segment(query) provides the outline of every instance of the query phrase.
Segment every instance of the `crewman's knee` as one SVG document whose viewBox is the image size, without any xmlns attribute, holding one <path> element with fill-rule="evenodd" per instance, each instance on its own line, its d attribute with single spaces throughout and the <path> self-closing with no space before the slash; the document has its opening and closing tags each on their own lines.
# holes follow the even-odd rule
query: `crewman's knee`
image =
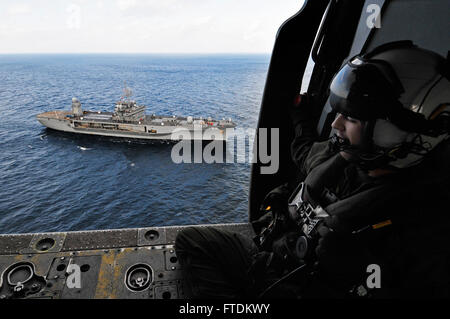
<svg viewBox="0 0 450 319">
<path fill-rule="evenodd" d="M 199 256 L 212 253 L 223 248 L 227 244 L 229 236 L 224 232 L 216 229 L 213 227 L 203 227 L 187 227 L 180 231 L 177 236 L 175 242 L 175 249 L 178 254 L 194 254 Z"/>
<path fill-rule="evenodd" d="M 179 232 L 176 238 L 175 243 L 175 250 L 178 258 L 181 265 L 186 266 L 194 261 L 202 260 L 206 257 L 207 258 L 212 254 L 215 249 L 212 247 L 216 247 L 211 244 L 215 241 L 208 227 L 186 227 Z"/>
<path fill-rule="evenodd" d="M 184 251 L 192 247 L 193 242 L 194 243 L 198 236 L 195 227 L 188 227 L 183 229 L 177 234 L 175 242 L 175 249 L 177 252 L 180 251 Z"/>
</svg>

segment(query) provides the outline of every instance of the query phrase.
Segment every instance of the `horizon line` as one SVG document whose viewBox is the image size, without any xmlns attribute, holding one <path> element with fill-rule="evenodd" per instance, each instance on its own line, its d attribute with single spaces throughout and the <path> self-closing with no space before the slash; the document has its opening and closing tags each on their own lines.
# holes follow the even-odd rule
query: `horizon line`
<svg viewBox="0 0 450 319">
<path fill-rule="evenodd" d="M 0 55 L 33 55 L 33 54 L 37 55 L 42 54 L 67 55 L 71 54 L 72 55 L 77 54 L 81 55 L 85 54 L 87 55 L 100 54 L 105 55 L 109 54 L 114 55 L 120 54 L 127 55 L 125 54 L 136 55 L 257 55 L 255 54 L 264 55 L 270 55 L 272 52 L 4 52 L 0 52 Z"/>
</svg>

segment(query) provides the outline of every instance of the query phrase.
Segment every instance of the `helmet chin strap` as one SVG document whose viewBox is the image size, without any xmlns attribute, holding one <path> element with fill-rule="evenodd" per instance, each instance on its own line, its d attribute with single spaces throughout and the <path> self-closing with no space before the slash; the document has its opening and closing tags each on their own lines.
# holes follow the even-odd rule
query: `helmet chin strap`
<svg viewBox="0 0 450 319">
<path fill-rule="evenodd" d="M 351 156 L 348 160 L 358 166 L 362 169 L 366 171 L 375 169 L 385 167 L 392 158 L 389 155 L 389 151 L 379 148 L 376 152 L 372 146 L 371 151 L 366 147 L 362 148 L 361 146 L 351 145 L 348 139 L 341 138 L 335 134 L 330 137 L 329 142 L 333 151 L 337 153 L 340 152 L 345 152 L 351 155 Z"/>
</svg>

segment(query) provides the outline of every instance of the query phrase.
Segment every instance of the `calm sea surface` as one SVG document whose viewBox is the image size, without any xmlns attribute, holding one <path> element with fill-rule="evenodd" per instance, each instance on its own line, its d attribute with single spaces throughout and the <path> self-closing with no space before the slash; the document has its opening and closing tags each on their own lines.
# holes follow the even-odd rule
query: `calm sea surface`
<svg viewBox="0 0 450 319">
<path fill-rule="evenodd" d="M 127 140 L 60 133 L 46 129 L 36 119 L 36 115 L 45 111 L 70 109 L 71 97 L 79 98 L 84 109 L 112 111 L 115 103 L 121 96 L 124 82 L 133 89 L 135 101 L 147 106 L 147 114 L 209 116 L 216 118 L 231 117 L 240 129 L 255 128 L 270 56 L 266 55 L 23 55 L 0 55 L 0 233 L 46 232 L 235 222 L 245 222 L 247 218 L 248 192 L 250 172 L 250 163 L 176 164 L 171 161 L 172 145 L 158 143 L 142 144 Z"/>
</svg>

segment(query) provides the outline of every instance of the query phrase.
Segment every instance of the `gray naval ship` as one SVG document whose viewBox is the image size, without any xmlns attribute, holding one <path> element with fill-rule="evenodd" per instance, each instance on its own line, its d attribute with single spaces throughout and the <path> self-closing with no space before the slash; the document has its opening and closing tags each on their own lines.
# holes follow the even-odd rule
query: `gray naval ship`
<svg viewBox="0 0 450 319">
<path fill-rule="evenodd" d="M 128 99 L 131 95 L 131 90 L 126 87 L 125 92 L 127 98 L 123 98 L 115 104 L 114 112 L 107 112 L 83 110 L 80 102 L 76 97 L 72 98 L 72 107 L 70 111 L 64 111 L 60 110 L 47 112 L 37 115 L 38 121 L 45 126 L 55 130 L 76 133 L 151 140 L 200 140 L 207 141 L 212 140 L 221 141 L 226 141 L 226 135 L 227 129 L 233 129 L 236 125 L 232 122 L 231 118 L 219 120 L 215 120 L 210 117 L 204 118 L 195 118 L 191 116 L 186 117 L 149 115 L 145 114 L 146 106 L 137 104 L 134 100 Z"/>
</svg>

